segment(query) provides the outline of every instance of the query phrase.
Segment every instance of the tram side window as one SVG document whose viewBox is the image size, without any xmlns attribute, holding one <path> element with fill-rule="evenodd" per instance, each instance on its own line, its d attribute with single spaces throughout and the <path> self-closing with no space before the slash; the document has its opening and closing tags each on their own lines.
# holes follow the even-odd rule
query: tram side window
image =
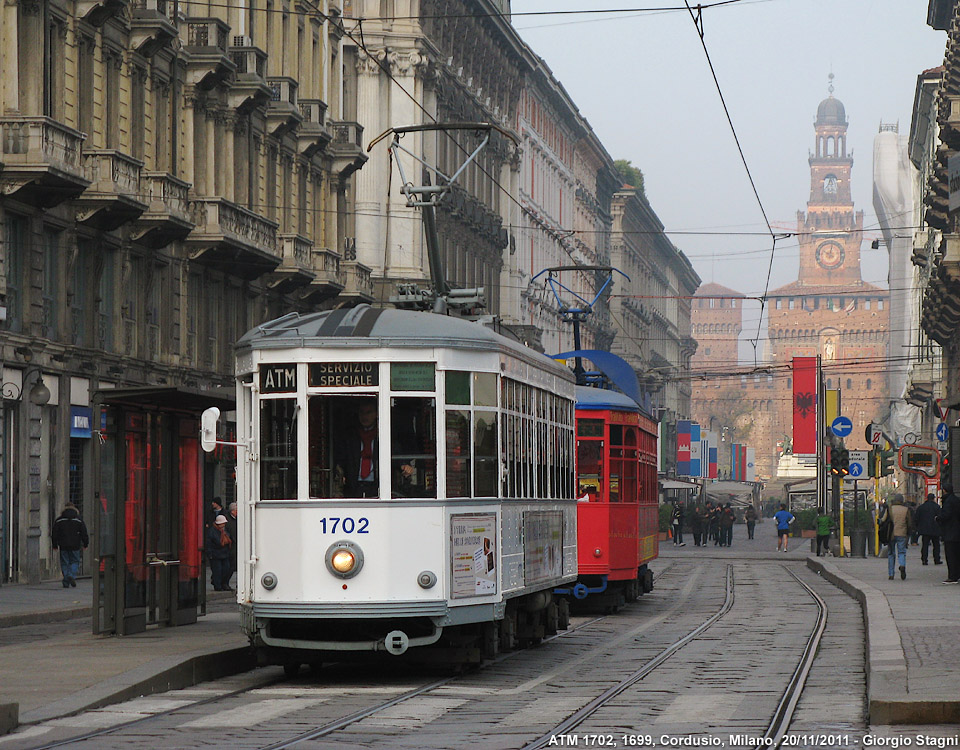
<svg viewBox="0 0 960 750">
<path fill-rule="evenodd" d="M 446 471 L 447 497 L 470 497 L 471 468 L 470 412 L 466 410 L 459 410 L 447 409 L 445 415 Z"/>
<path fill-rule="evenodd" d="M 391 401 L 391 473 L 393 497 L 408 497 L 435 498 L 437 493 L 436 480 L 437 461 L 435 425 L 435 399 L 427 397 L 393 397 Z"/>
<path fill-rule="evenodd" d="M 475 464 L 474 493 L 476 497 L 494 497 L 498 495 L 497 426 L 497 414 L 493 411 L 478 411 L 474 415 L 475 436 L 474 447 Z"/>
<path fill-rule="evenodd" d="M 261 466 L 261 478 L 260 497 L 265 500 L 295 499 L 297 495 L 297 447 L 296 424 L 296 399 L 262 399 L 261 404 L 260 424 Z"/>
<path fill-rule="evenodd" d="M 578 500 L 586 497 L 591 501 L 597 501 L 602 500 L 603 456 L 603 442 L 598 440 L 578 440 L 577 445 L 577 461 L 579 489 L 577 494 Z"/>
<path fill-rule="evenodd" d="M 610 455 L 609 498 L 609 502 L 619 502 L 621 498 L 621 481 L 624 471 L 623 428 L 619 425 L 611 424 L 609 428 Z"/>
</svg>

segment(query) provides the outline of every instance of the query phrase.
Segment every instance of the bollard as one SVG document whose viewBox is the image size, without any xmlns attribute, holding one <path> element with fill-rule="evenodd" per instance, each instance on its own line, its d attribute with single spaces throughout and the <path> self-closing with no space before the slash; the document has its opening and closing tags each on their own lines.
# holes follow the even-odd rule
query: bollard
<svg viewBox="0 0 960 750">
<path fill-rule="evenodd" d="M 866 557 L 867 531 L 863 529 L 853 529 L 851 532 L 851 556 L 864 558 Z"/>
</svg>

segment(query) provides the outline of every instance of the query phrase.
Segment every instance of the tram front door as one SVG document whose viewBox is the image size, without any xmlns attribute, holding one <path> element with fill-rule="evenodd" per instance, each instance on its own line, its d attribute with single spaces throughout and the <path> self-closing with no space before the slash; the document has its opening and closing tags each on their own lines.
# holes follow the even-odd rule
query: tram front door
<svg viewBox="0 0 960 750">
<path fill-rule="evenodd" d="M 95 547 L 94 632 L 125 635 L 143 631 L 149 626 L 169 626 L 193 623 L 205 608 L 203 552 L 203 482 L 199 437 L 199 412 L 210 405 L 224 406 L 224 399 L 184 398 L 184 393 L 178 389 L 132 389 L 102 393 L 97 492 L 98 512 L 93 536 Z M 181 399 L 170 399 L 171 391 L 180 395 Z"/>
</svg>

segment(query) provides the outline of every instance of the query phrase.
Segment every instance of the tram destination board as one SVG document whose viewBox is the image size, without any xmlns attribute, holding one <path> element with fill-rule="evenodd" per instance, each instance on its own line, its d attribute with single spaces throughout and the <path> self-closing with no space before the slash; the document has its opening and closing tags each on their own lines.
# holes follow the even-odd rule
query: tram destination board
<svg viewBox="0 0 960 750">
<path fill-rule="evenodd" d="M 322 362 L 309 364 L 309 385 L 315 387 L 358 387 L 377 386 L 379 382 L 379 362 Z"/>
</svg>

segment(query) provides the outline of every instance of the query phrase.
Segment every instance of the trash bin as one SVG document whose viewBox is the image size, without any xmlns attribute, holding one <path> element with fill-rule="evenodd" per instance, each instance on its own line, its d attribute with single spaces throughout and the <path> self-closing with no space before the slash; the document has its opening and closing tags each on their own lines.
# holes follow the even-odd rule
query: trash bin
<svg viewBox="0 0 960 750">
<path fill-rule="evenodd" d="M 853 529 L 851 532 L 850 553 L 852 557 L 866 557 L 867 530 L 863 529 Z"/>
</svg>

